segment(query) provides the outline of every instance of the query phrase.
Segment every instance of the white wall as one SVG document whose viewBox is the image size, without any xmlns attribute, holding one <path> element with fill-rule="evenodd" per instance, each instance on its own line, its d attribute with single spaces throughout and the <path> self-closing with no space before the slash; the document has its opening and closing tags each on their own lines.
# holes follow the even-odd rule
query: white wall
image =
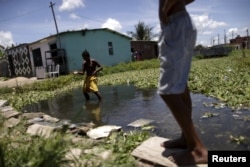
<svg viewBox="0 0 250 167">
<path fill-rule="evenodd" d="M 54 37 L 49 37 L 51 38 L 46 38 L 36 42 L 29 44 L 29 49 L 31 60 L 31 64 L 33 73 L 35 76 L 35 69 L 33 56 L 32 51 L 33 50 L 40 48 L 41 52 L 43 65 L 44 67 L 46 66 L 45 53 L 45 52 L 50 50 L 50 44 L 56 43 L 56 38 Z M 48 64 L 52 62 L 47 61 Z"/>
</svg>

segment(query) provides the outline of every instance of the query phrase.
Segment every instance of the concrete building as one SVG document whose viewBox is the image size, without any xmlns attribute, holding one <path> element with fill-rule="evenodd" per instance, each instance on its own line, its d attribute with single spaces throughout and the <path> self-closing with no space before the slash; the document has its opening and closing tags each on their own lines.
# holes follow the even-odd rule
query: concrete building
<svg viewBox="0 0 250 167">
<path fill-rule="evenodd" d="M 89 29 L 74 31 L 68 31 L 62 32 L 57 35 L 52 35 L 31 43 L 27 44 L 23 44 L 7 50 L 6 52 L 9 59 L 9 67 L 11 74 L 10 76 L 35 76 L 38 78 L 47 78 L 48 67 L 53 66 L 60 65 L 60 73 L 65 74 L 69 73 L 75 70 L 81 70 L 83 61 L 81 54 L 85 49 L 89 51 L 91 57 L 99 61 L 99 63 L 105 66 L 112 66 L 122 62 L 131 62 L 131 48 L 130 44 L 131 38 L 125 35 L 107 28 L 103 28 L 101 29 Z"/>
</svg>

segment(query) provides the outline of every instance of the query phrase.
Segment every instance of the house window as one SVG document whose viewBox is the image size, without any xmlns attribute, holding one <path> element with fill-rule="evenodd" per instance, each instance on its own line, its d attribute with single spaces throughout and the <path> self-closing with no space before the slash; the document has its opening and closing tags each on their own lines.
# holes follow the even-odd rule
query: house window
<svg viewBox="0 0 250 167">
<path fill-rule="evenodd" d="M 52 44 L 50 45 L 51 55 L 52 58 L 57 56 L 57 52 L 55 51 L 57 48 L 57 46 L 55 42 L 54 44 Z"/>
<path fill-rule="evenodd" d="M 113 51 L 113 46 L 112 42 L 108 42 L 108 45 L 109 55 L 113 55 L 114 54 Z"/>
</svg>

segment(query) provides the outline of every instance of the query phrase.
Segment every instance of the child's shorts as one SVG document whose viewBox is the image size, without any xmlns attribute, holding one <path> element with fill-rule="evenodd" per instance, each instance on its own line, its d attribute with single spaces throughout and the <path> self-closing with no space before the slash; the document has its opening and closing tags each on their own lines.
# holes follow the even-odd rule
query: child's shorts
<svg viewBox="0 0 250 167">
<path fill-rule="evenodd" d="M 158 92 L 160 94 L 180 94 L 184 92 L 187 84 L 193 53 L 195 43 L 196 39 L 196 34 L 197 34 L 195 26 L 193 24 L 189 15 L 186 11 L 182 11 L 177 13 L 170 16 L 170 21 L 166 24 L 162 24 L 161 27 L 162 31 L 159 40 L 159 50 L 160 68 L 160 72 Z"/>
<path fill-rule="evenodd" d="M 83 89 L 83 93 L 94 92 L 98 92 L 97 81 L 97 77 L 93 76 L 86 76 L 85 80 L 84 81 Z"/>
</svg>

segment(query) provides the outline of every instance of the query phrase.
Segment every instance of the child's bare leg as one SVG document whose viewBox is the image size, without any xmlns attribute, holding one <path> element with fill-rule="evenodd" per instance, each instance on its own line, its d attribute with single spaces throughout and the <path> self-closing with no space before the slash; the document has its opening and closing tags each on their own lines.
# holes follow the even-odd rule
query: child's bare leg
<svg viewBox="0 0 250 167">
<path fill-rule="evenodd" d="M 98 92 L 94 92 L 96 96 L 97 96 L 100 101 L 102 98 L 101 94 Z"/>
<path fill-rule="evenodd" d="M 167 148 L 187 148 L 187 147 L 185 140 L 185 136 L 184 138 L 183 134 L 178 138 L 165 141 L 162 143 L 161 144 L 162 147 Z"/>
<path fill-rule="evenodd" d="M 90 100 L 89 94 L 87 93 L 83 93 L 85 97 L 86 100 Z"/>
<path fill-rule="evenodd" d="M 188 107 L 183 99 L 183 95 L 179 94 L 175 94 L 177 95 L 161 95 L 162 98 L 168 106 L 179 125 L 182 130 L 184 138 L 186 142 L 187 150 L 179 152 L 170 156 L 171 159 L 175 162 L 180 165 L 191 165 L 196 164 L 207 163 L 207 150 L 200 140 L 196 132 L 193 122 L 192 123 L 191 112 L 190 107 Z"/>
<path fill-rule="evenodd" d="M 187 147 L 184 135 L 183 136 L 183 132 L 180 137 L 175 139 L 166 141 L 162 143 L 161 144 L 162 147 L 169 148 L 185 148 Z M 187 86 L 186 87 L 185 92 L 182 94 L 180 94 L 184 102 L 189 109 L 188 112 L 190 112 L 190 116 L 191 118 L 192 110 L 192 103 L 191 99 L 190 92 Z"/>
</svg>

